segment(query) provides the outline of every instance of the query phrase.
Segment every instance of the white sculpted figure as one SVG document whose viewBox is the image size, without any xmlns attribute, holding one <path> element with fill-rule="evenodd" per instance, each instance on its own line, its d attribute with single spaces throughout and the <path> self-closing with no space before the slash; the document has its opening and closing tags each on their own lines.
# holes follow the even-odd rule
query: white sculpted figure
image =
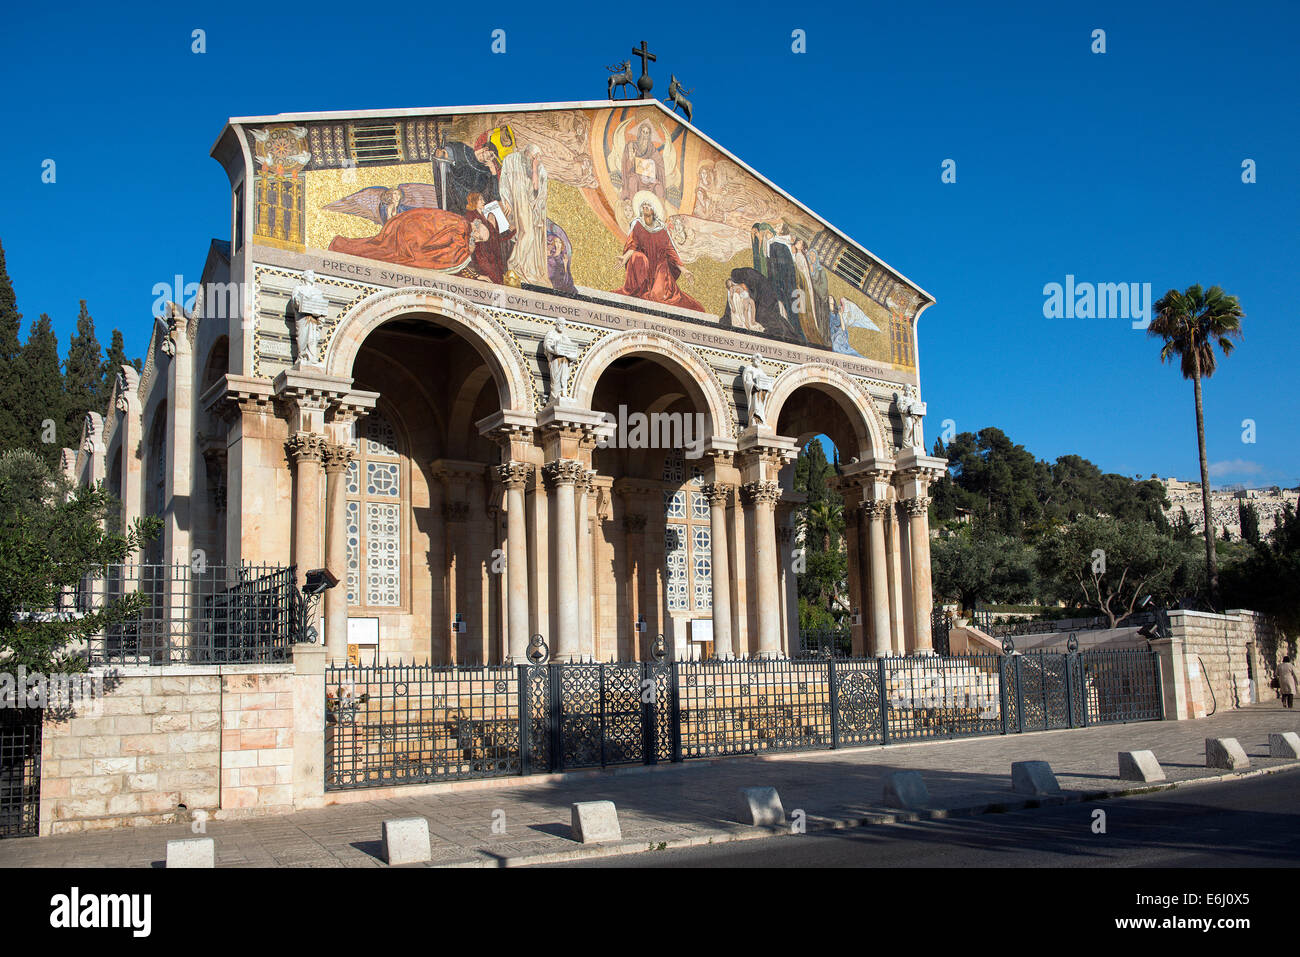
<svg viewBox="0 0 1300 957">
<path fill-rule="evenodd" d="M 543 342 L 543 348 L 548 364 L 548 372 L 551 380 L 550 393 L 551 398 L 570 398 L 572 365 L 579 355 L 579 347 L 565 332 L 568 323 L 562 318 L 558 318 L 554 327 L 546 336 Z"/>
<path fill-rule="evenodd" d="M 321 322 L 328 314 L 328 302 L 321 286 L 317 283 L 314 271 L 309 269 L 304 272 L 304 281 L 293 290 L 291 301 L 295 315 L 296 360 L 298 365 L 317 365 L 321 364 L 320 351 Z"/>
<path fill-rule="evenodd" d="M 752 357 L 752 364 L 742 367 L 742 375 L 748 402 L 748 420 L 751 425 L 758 424 L 767 425 L 767 402 L 774 384 L 774 378 L 763 371 L 760 356 L 756 354 Z"/>
<path fill-rule="evenodd" d="M 924 452 L 924 448 L 921 429 L 922 419 L 926 413 L 926 404 L 918 399 L 911 396 L 895 392 L 894 397 L 894 403 L 901 416 L 903 424 L 903 438 L 902 447 L 914 449 Z"/>
</svg>

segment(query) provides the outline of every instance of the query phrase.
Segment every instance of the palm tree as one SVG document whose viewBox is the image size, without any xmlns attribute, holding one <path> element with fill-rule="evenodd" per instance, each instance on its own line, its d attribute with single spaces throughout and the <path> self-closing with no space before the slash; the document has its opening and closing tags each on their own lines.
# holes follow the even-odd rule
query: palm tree
<svg viewBox="0 0 1300 957">
<path fill-rule="evenodd" d="M 1210 600 L 1214 607 L 1219 607 L 1218 575 L 1205 438 L 1201 379 L 1212 375 L 1217 368 L 1216 343 L 1226 358 L 1234 348 L 1233 338 L 1242 338 L 1240 320 L 1245 316 L 1236 297 L 1227 294 L 1217 285 L 1205 290 L 1197 283 L 1181 293 L 1171 288 L 1155 305 L 1155 316 L 1148 328 L 1149 335 L 1160 337 L 1164 342 L 1160 355 L 1163 363 L 1179 359 L 1183 378 L 1193 380 L 1206 545 L 1207 569 Z"/>
<path fill-rule="evenodd" d="M 822 551 L 829 550 L 833 533 L 839 528 L 842 522 L 843 504 L 824 499 L 811 504 L 808 509 L 808 523 L 809 531 L 816 529 L 818 539 L 815 544 Z"/>
</svg>

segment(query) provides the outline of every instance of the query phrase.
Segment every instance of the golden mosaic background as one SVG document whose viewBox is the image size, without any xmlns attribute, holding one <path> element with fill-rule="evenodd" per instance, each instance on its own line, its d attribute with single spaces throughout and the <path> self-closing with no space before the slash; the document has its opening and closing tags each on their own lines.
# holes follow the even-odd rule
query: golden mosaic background
<svg viewBox="0 0 1300 957">
<path fill-rule="evenodd" d="M 624 209 L 617 184 L 620 131 L 647 120 L 667 134 L 677 128 L 675 121 L 650 108 L 620 106 L 607 109 L 458 115 L 446 125 L 452 139 L 472 144 L 480 134 L 509 124 L 519 149 L 533 142 L 540 146 L 547 173 L 546 209 L 548 218 L 565 231 L 573 247 L 570 269 L 574 283 L 585 292 L 611 292 L 624 284 L 625 272 L 620 260 L 625 242 Z M 669 200 L 664 203 L 667 219 L 692 224 L 697 235 L 689 252 L 679 248 L 691 278 L 679 280 L 680 288 L 704 306 L 704 317 L 719 318 L 726 310 L 726 282 L 734 269 L 754 266 L 747 225 L 754 222 L 789 223 L 808 238 L 823 226 L 709 144 L 681 127 L 679 137 L 663 139 L 664 156 L 671 153 Z M 286 221 L 301 223 L 301 246 L 292 235 L 270 244 L 327 251 L 335 237 L 354 239 L 374 237 L 382 227 L 363 217 L 324 208 L 368 187 L 435 182 L 429 159 L 413 162 L 335 169 L 280 169 L 272 179 L 279 182 L 281 202 L 292 189 L 296 208 Z M 891 343 L 891 334 L 898 335 L 899 319 L 840 276 L 826 268 L 828 294 L 853 301 L 880 330 L 846 329 L 850 346 L 862 357 L 913 369 L 914 350 L 899 363 L 897 343 Z M 341 154 L 331 157 L 321 157 L 327 162 L 338 162 Z M 660 305 L 647 300 L 647 309 Z"/>
</svg>

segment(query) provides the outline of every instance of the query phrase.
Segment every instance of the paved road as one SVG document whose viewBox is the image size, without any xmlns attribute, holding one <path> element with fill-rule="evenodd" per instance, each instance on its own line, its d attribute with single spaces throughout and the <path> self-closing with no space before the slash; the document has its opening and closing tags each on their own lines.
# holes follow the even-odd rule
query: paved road
<svg viewBox="0 0 1300 957">
<path fill-rule="evenodd" d="M 1268 733 L 1300 730 L 1300 711 L 1262 706 L 1197 721 L 1140 723 L 1061 731 L 751 758 L 743 757 L 604 772 L 585 772 L 427 788 L 396 789 L 381 798 L 276 816 L 209 821 L 205 834 L 215 840 L 218 867 L 381 867 L 379 839 L 383 820 L 421 815 L 430 821 L 433 863 L 481 865 L 586 856 L 587 851 L 641 852 L 660 843 L 700 844 L 753 833 L 736 821 L 736 789 L 756 785 L 776 786 L 788 812 L 803 808 L 812 827 L 879 815 L 885 775 L 896 769 L 922 772 L 935 808 L 958 809 L 1021 801 L 1009 788 L 1012 761 L 1049 760 L 1063 789 L 1076 794 L 1119 789 L 1117 750 L 1152 749 L 1174 783 L 1220 774 L 1204 766 L 1206 737 L 1236 736 L 1250 757 L 1252 769 L 1273 770 L 1296 762 L 1269 756 Z M 193 837 L 188 823 L 0 840 L 0 867 L 153 867 L 164 857 L 166 840 Z M 624 845 L 585 849 L 570 837 L 570 804 L 609 799 L 618 806 Z"/>
<path fill-rule="evenodd" d="M 1099 802 L 913 824 L 877 826 L 592 860 L 561 865 L 573 867 L 892 867 L 1293 867 L 1300 863 L 1300 769 L 1242 780 Z M 1099 808 L 1105 811 L 1106 834 L 1093 833 L 1093 812 Z"/>
</svg>

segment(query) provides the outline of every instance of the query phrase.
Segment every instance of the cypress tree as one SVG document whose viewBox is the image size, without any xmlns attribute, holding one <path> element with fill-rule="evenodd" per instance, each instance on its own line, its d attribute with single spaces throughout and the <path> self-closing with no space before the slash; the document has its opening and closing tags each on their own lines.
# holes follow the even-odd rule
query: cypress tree
<svg viewBox="0 0 1300 957">
<path fill-rule="evenodd" d="M 79 440 L 86 412 L 93 411 L 103 414 L 104 410 L 100 395 L 103 361 L 101 347 L 95 335 L 93 319 L 88 311 L 85 300 L 81 300 L 76 333 L 72 336 L 65 366 L 65 390 L 66 400 L 64 445 L 74 445 Z"/>
<path fill-rule="evenodd" d="M 13 411 L 24 429 L 22 444 L 36 452 L 49 467 L 58 466 L 61 447 L 75 445 L 79 436 L 67 434 L 65 429 L 64 386 L 58 352 L 58 341 L 49 316 L 44 313 L 32 324 L 28 338 L 15 365 L 23 387 Z"/>
<path fill-rule="evenodd" d="M 117 379 L 124 365 L 133 364 L 125 355 L 123 335 L 120 329 L 112 329 L 110 346 L 106 354 L 101 373 L 98 410 L 102 412 L 106 407 L 112 396 Z"/>
<path fill-rule="evenodd" d="M 21 350 L 19 337 L 20 333 L 21 316 L 16 307 L 16 296 L 6 268 L 3 248 L 0 244 L 0 450 L 21 446 L 24 432 L 15 413 L 15 404 L 21 397 L 21 383 L 16 374 L 15 364 Z"/>
</svg>

